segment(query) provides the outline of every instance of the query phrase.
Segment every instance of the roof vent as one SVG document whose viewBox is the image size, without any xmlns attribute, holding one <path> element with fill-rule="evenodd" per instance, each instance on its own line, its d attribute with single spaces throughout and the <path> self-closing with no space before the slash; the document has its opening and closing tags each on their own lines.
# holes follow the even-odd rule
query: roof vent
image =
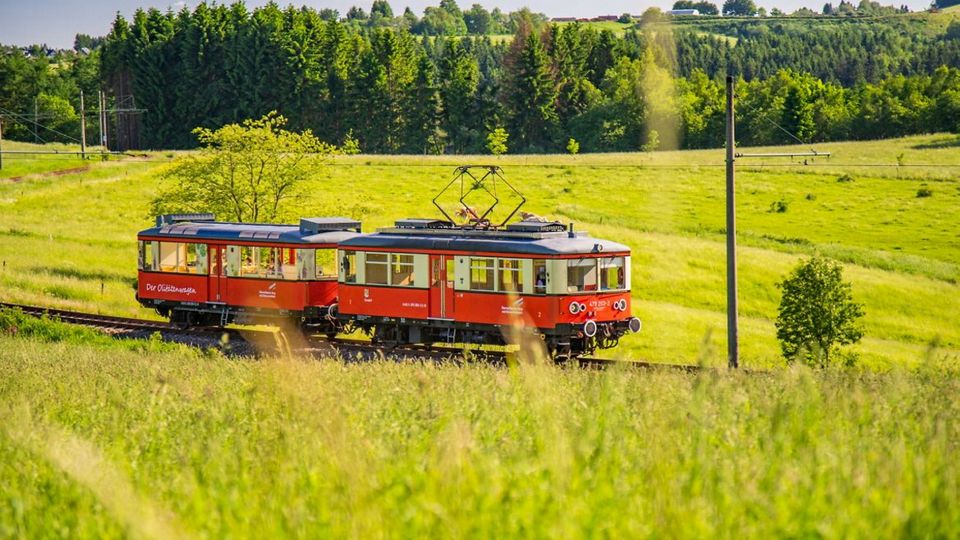
<svg viewBox="0 0 960 540">
<path fill-rule="evenodd" d="M 566 230 L 565 224 L 556 221 L 552 222 L 528 220 L 507 224 L 506 230 L 510 232 L 525 232 L 529 233 L 552 232 L 562 232 Z"/>
<path fill-rule="evenodd" d="M 172 225 L 180 223 L 201 222 L 215 222 L 216 220 L 214 213 L 184 213 L 180 214 L 165 214 L 156 217 L 156 226 L 159 227 L 166 225 Z"/>
<path fill-rule="evenodd" d="M 432 219 L 412 218 L 410 219 L 398 220 L 394 223 L 396 227 L 402 229 L 450 229 L 455 226 L 452 222 L 444 220 Z"/>
<path fill-rule="evenodd" d="M 355 230 L 360 233 L 362 225 L 360 221 L 350 219 L 341 217 L 327 217 L 323 218 L 301 218 L 300 223 L 300 233 L 305 236 L 317 234 L 324 232 L 343 231 Z"/>
</svg>

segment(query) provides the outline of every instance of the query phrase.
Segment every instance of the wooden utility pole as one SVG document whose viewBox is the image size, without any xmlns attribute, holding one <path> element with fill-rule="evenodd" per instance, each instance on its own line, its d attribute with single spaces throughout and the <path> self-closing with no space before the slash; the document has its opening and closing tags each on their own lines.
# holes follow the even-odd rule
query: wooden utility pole
<svg viewBox="0 0 960 540">
<path fill-rule="evenodd" d="M 735 369 L 739 367 L 738 320 L 738 299 L 736 245 L 735 186 L 735 160 L 740 158 L 817 157 L 831 157 L 831 152 L 818 152 L 812 149 L 808 152 L 760 153 L 744 154 L 735 152 L 735 113 L 734 109 L 735 95 L 734 77 L 728 75 L 726 79 L 726 91 L 727 95 L 726 112 L 726 218 L 727 268 L 727 328 L 728 350 L 728 366 Z M 796 136 L 790 134 L 793 138 L 802 143 Z M 781 130 L 787 131 L 779 126 Z"/>
<path fill-rule="evenodd" d="M 726 145 L 726 233 L 727 255 L 727 320 L 728 364 L 730 368 L 739 368 L 738 321 L 738 301 L 736 251 L 735 189 L 735 148 L 734 79 L 729 74 L 726 79 L 727 104 Z"/>
<path fill-rule="evenodd" d="M 2 116 L 0 116 L 0 170 L 2 170 L 3 162 L 2 140 Z"/>
<path fill-rule="evenodd" d="M 81 158 L 84 159 L 86 158 L 86 120 L 84 102 L 84 94 L 82 90 L 80 92 L 80 115 L 81 143 Z"/>
<path fill-rule="evenodd" d="M 105 127 L 105 98 L 102 90 L 98 92 L 98 103 L 99 115 L 98 115 L 100 131 L 100 141 L 101 151 L 107 148 Z"/>
</svg>

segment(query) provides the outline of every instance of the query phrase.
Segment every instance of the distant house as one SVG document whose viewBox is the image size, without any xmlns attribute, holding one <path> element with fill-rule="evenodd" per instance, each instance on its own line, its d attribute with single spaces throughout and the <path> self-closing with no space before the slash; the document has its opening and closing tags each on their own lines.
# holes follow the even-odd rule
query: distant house
<svg viewBox="0 0 960 540">
<path fill-rule="evenodd" d="M 620 16 L 612 15 L 606 15 L 602 16 L 598 16 L 591 20 L 597 22 L 614 21 L 614 22 L 618 20 Z"/>
<path fill-rule="evenodd" d="M 699 10 L 695 9 L 672 9 L 665 12 L 667 15 L 676 16 L 699 16 L 700 14 Z"/>
</svg>

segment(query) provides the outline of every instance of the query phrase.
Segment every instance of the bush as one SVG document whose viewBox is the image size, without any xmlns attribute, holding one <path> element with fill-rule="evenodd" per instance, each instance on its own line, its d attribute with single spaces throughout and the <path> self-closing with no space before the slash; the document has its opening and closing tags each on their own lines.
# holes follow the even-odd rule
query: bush
<svg viewBox="0 0 960 540">
<path fill-rule="evenodd" d="M 922 187 L 918 189 L 916 194 L 916 198 L 925 198 L 930 197 L 933 195 L 933 191 L 930 189 L 926 187 Z"/>
<path fill-rule="evenodd" d="M 570 138 L 566 146 L 566 149 L 569 154 L 575 155 L 579 153 L 580 149 L 580 145 L 578 141 L 574 138 Z"/>
<path fill-rule="evenodd" d="M 857 323 L 864 313 L 861 305 L 853 301 L 850 284 L 842 280 L 842 267 L 836 262 L 816 256 L 799 264 L 788 277 L 777 285 L 783 292 L 776 323 L 777 335 L 784 355 L 789 362 L 800 360 L 809 365 L 824 367 L 830 364 L 832 355 L 840 345 L 856 343 L 862 338 L 863 332 Z M 845 363 L 849 363 L 853 357 L 848 356 Z"/>
<path fill-rule="evenodd" d="M 854 181 L 854 178 L 849 174 L 844 174 L 837 178 L 837 182 L 842 183 L 850 183 Z"/>
<path fill-rule="evenodd" d="M 781 199 L 776 201 L 771 204 L 769 212 L 772 213 L 786 213 L 789 206 L 789 202 L 784 199 Z"/>
</svg>

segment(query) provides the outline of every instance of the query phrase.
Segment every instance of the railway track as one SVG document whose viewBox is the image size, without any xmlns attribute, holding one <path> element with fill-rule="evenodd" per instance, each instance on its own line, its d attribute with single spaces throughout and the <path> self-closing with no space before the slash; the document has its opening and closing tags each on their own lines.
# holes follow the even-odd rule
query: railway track
<svg viewBox="0 0 960 540">
<path fill-rule="evenodd" d="M 321 336 L 300 334 L 290 336 L 276 330 L 266 330 L 208 327 L 182 328 L 167 322 L 87 313 L 37 306 L 0 302 L 0 309 L 16 309 L 26 314 L 37 317 L 47 316 L 68 323 L 94 328 L 119 337 L 146 338 L 158 332 L 164 340 L 206 348 L 215 347 L 229 354 L 251 356 L 265 353 L 292 352 L 322 357 L 337 356 L 346 361 L 366 361 L 377 359 L 450 361 L 454 362 L 477 361 L 498 365 L 507 365 L 508 359 L 506 352 L 493 350 L 465 350 L 460 347 L 413 345 L 399 345 L 393 346 L 346 338 L 329 339 Z M 604 370 L 615 365 L 635 369 L 695 372 L 716 369 L 697 365 L 670 364 L 642 361 L 627 361 L 585 357 L 572 361 L 584 369 Z"/>
</svg>

